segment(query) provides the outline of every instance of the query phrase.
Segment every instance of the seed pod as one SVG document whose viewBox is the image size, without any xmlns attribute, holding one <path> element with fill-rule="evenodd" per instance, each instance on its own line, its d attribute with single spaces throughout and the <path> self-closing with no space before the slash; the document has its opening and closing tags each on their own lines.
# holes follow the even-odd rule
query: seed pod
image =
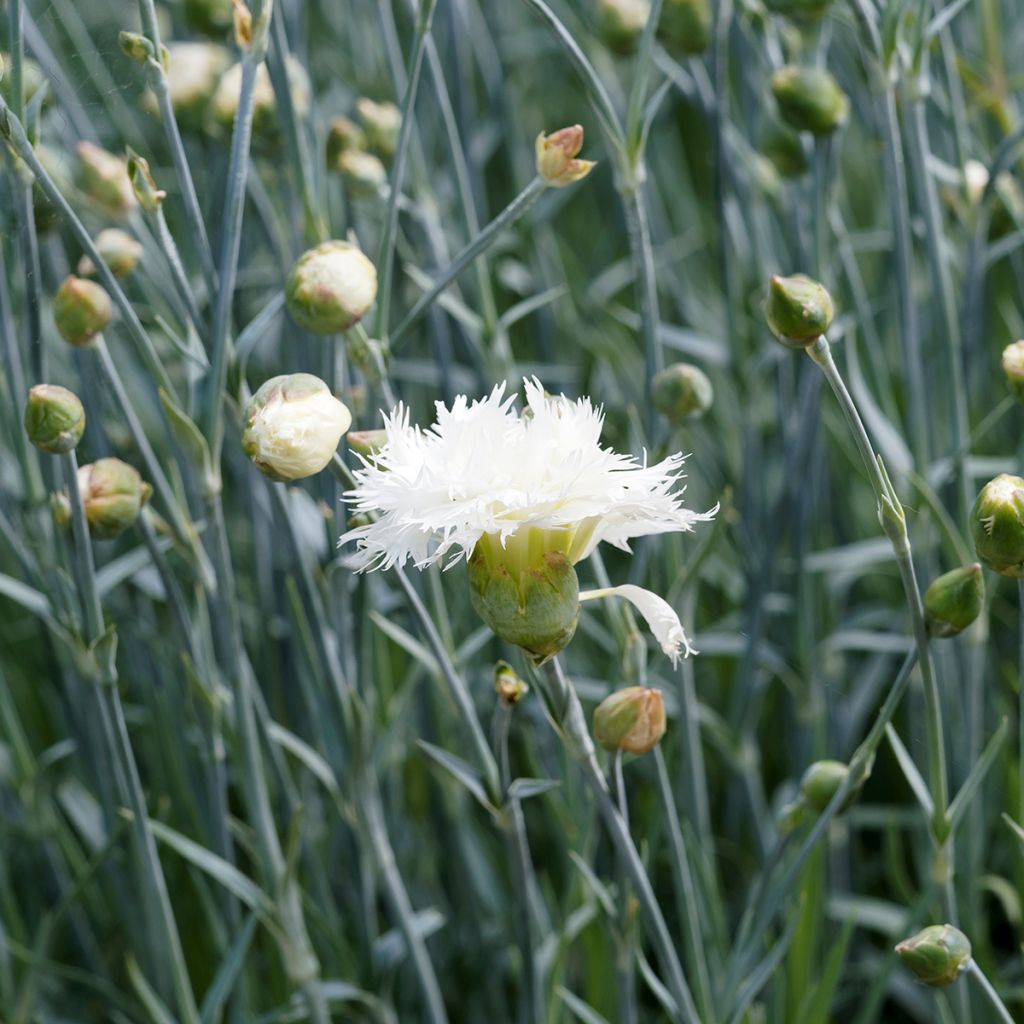
<svg viewBox="0 0 1024 1024">
<path fill-rule="evenodd" d="M 331 240 L 308 250 L 296 262 L 288 276 L 285 288 L 287 307 L 294 321 L 305 329 L 317 334 L 333 334 L 350 328 L 360 321 L 375 301 L 377 290 L 377 275 L 375 265 L 355 246 L 345 241 Z"/>
<path fill-rule="evenodd" d="M 137 204 L 129 179 L 125 160 L 87 141 L 83 141 L 77 144 L 76 150 L 80 163 L 81 188 L 103 212 L 114 218 L 124 218 L 134 210 Z"/>
<path fill-rule="evenodd" d="M 261 386 L 246 407 L 242 447 L 259 470 L 275 481 L 292 481 L 313 475 L 324 469 L 331 460 L 343 435 L 351 423 L 351 413 L 332 393 L 323 381 L 311 374 L 298 373 L 271 378 Z"/>
<path fill-rule="evenodd" d="M 401 112 L 395 104 L 387 101 L 378 102 L 364 96 L 356 101 L 356 111 L 365 131 L 368 147 L 384 159 L 390 159 L 395 153 L 401 128 Z"/>
<path fill-rule="evenodd" d="M 90 532 L 96 539 L 110 539 L 116 537 L 134 524 L 151 491 L 148 484 L 143 482 L 139 473 L 131 466 L 116 458 L 105 458 L 81 467 L 78 472 L 78 483 Z"/>
<path fill-rule="evenodd" d="M 653 406 L 672 423 L 679 423 L 687 419 L 700 417 L 711 407 L 713 400 L 713 387 L 705 373 L 697 367 L 686 363 L 675 363 L 656 374 L 652 380 L 651 390 Z"/>
<path fill-rule="evenodd" d="M 113 312 L 111 301 L 105 290 L 94 282 L 71 275 L 64 280 L 55 296 L 53 306 L 54 321 L 61 336 L 70 344 L 77 347 L 89 344 L 111 321 Z"/>
<path fill-rule="evenodd" d="M 622 751 L 637 754 L 647 753 L 659 743 L 666 731 L 666 719 L 663 700 L 660 690 L 653 688 L 637 686 L 625 688 L 612 694 L 599 704 L 594 713 L 593 724 L 594 740 L 608 751 Z"/>
<path fill-rule="evenodd" d="M 982 488 L 972 509 L 970 527 L 978 558 L 991 569 L 1005 576 L 1017 578 L 1024 576 L 1024 478 L 1001 473 Z"/>
<path fill-rule="evenodd" d="M 711 6 L 709 0 L 664 0 L 658 31 L 659 36 L 670 50 L 687 55 L 696 55 L 704 52 L 710 44 L 712 23 Z"/>
<path fill-rule="evenodd" d="M 834 306 L 828 291 L 819 283 L 802 274 L 787 277 L 773 275 L 770 281 L 765 311 L 768 326 L 782 343 L 793 348 L 808 348 L 827 331 L 834 317 Z"/>
<path fill-rule="evenodd" d="M 61 454 L 73 450 L 81 439 L 86 423 L 85 412 L 79 397 L 62 386 L 43 384 L 34 386 L 29 392 L 24 414 L 24 425 L 28 438 L 37 448 L 52 454 Z"/>
<path fill-rule="evenodd" d="M 935 579 L 926 590 L 923 601 L 929 635 L 939 638 L 951 637 L 960 633 L 975 621 L 984 606 L 985 590 L 981 564 L 976 563 L 949 571 Z"/>
<path fill-rule="evenodd" d="M 606 46 L 614 53 L 624 56 L 634 53 L 650 14 L 650 0 L 600 0 L 598 12 L 598 24 L 601 37 Z"/>
<path fill-rule="evenodd" d="M 950 924 L 930 926 L 895 946 L 895 950 L 906 967 L 924 984 L 939 987 L 951 984 L 970 963 L 972 952 L 970 943 L 965 934 Z"/>
<path fill-rule="evenodd" d="M 837 129 L 846 119 L 849 106 L 848 99 L 835 80 L 828 72 L 818 68 L 789 65 L 778 70 L 772 77 L 771 87 L 783 119 L 795 129 L 821 135 L 829 134 Z"/>
<path fill-rule="evenodd" d="M 593 168 L 595 162 L 576 158 L 584 142 L 584 131 L 580 125 L 573 125 L 559 130 L 549 135 L 539 133 L 535 144 L 536 166 L 538 175 L 551 187 L 564 187 L 583 179 Z"/>
<path fill-rule="evenodd" d="M 142 245 L 134 238 L 123 230 L 116 228 L 108 228 L 100 232 L 93 241 L 103 261 L 115 277 L 121 278 L 126 276 L 134 270 L 144 251 Z M 77 272 L 80 276 L 87 277 L 94 275 L 97 269 L 89 256 L 83 255 L 77 266 Z"/>
</svg>

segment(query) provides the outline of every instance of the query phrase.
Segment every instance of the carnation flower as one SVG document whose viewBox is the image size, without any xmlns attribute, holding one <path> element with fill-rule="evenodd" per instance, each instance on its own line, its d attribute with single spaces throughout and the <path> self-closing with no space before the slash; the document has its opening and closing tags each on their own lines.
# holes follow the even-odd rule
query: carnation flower
<svg viewBox="0 0 1024 1024">
<path fill-rule="evenodd" d="M 345 496 L 358 512 L 378 515 L 375 520 L 346 532 L 340 543 L 356 541 L 359 571 L 400 567 L 411 561 L 419 569 L 440 561 L 447 568 L 468 559 L 475 607 L 495 632 L 543 660 L 564 647 L 574 632 L 579 601 L 594 597 L 621 596 L 635 604 L 672 660 L 692 650 L 675 613 L 660 597 L 633 585 L 579 595 L 572 566 L 589 556 L 602 540 L 627 551 L 632 537 L 693 529 L 695 522 L 712 519 L 718 507 L 702 514 L 684 507 L 678 483 L 684 457 L 677 453 L 654 465 L 600 445 L 603 413 L 587 399 L 546 396 L 538 380 L 525 380 L 526 409 L 520 414 L 502 383 L 481 401 L 458 396 L 450 408 L 436 402 L 436 423 L 425 431 L 411 424 L 409 410 L 401 404 L 384 420 L 385 443 L 355 471 L 356 487 Z"/>
</svg>

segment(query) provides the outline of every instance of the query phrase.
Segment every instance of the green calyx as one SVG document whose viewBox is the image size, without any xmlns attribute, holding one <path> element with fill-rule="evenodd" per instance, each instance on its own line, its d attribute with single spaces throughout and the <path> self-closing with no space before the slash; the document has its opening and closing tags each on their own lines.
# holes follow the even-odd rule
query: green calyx
<svg viewBox="0 0 1024 1024">
<path fill-rule="evenodd" d="M 61 454 L 73 450 L 81 439 L 86 423 L 85 411 L 79 398 L 72 391 L 57 385 L 40 384 L 33 387 L 29 392 L 24 415 L 24 425 L 28 438 L 37 448 L 52 454 Z"/>
<path fill-rule="evenodd" d="M 935 579 L 926 590 L 924 600 L 927 627 L 930 635 L 939 638 L 954 637 L 973 623 L 984 607 L 985 591 L 982 568 L 979 562 L 949 571 Z"/>
<path fill-rule="evenodd" d="M 539 666 L 566 647 L 575 633 L 579 611 L 579 588 L 575 570 L 562 550 L 541 550 L 524 559 L 523 552 L 514 545 L 515 537 L 508 539 L 509 549 L 502 549 L 498 538 L 488 535 L 478 542 L 469 560 L 470 600 L 477 613 L 500 638 L 525 650 Z"/>
<path fill-rule="evenodd" d="M 924 984 L 940 987 L 952 983 L 967 966 L 971 959 L 972 952 L 971 945 L 966 935 L 950 924 L 929 926 L 914 936 L 898 944 L 894 949 L 905 965 Z"/>
<path fill-rule="evenodd" d="M 849 775 L 849 767 L 842 762 L 834 760 L 821 760 L 810 765 L 801 779 L 800 788 L 806 805 L 820 814 L 829 804 Z"/>
<path fill-rule="evenodd" d="M 825 69 L 787 65 L 776 72 L 771 79 L 771 88 L 782 117 L 793 128 L 819 135 L 828 134 L 834 131 L 846 120 L 849 104 L 847 97 L 833 77 Z"/>
<path fill-rule="evenodd" d="M 770 280 L 765 309 L 765 315 L 769 328 L 782 343 L 792 348 L 808 348 L 827 331 L 834 317 L 834 306 L 829 292 L 818 282 L 802 274 L 787 277 L 775 275 Z"/>
<path fill-rule="evenodd" d="M 978 496 L 971 512 L 970 528 L 977 555 L 981 562 L 1002 575 L 1017 578 L 1024 576 L 1024 478 L 1007 474 L 1000 474 L 984 486 Z"/>
<path fill-rule="evenodd" d="M 663 415 L 672 423 L 679 423 L 687 419 L 701 416 L 711 407 L 714 395 L 712 384 L 706 374 L 696 366 L 683 363 L 675 363 L 656 374 L 652 380 L 651 387 L 652 402 L 656 410 Z"/>
</svg>

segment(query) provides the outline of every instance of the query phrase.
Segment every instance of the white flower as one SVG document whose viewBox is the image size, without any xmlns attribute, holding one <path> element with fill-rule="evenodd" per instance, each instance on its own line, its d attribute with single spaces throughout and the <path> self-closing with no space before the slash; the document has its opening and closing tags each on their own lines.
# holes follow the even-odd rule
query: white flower
<svg viewBox="0 0 1024 1024">
<path fill-rule="evenodd" d="M 685 633 L 677 615 L 667 601 L 652 592 L 631 584 L 580 593 L 580 601 L 616 596 L 622 597 L 631 602 L 643 616 L 663 651 L 676 665 L 681 654 L 684 658 L 697 653 Z"/>
<path fill-rule="evenodd" d="M 345 496 L 358 512 L 377 513 L 377 520 L 347 532 L 340 542 L 356 541 L 359 571 L 414 564 L 418 569 L 442 560 L 447 568 L 470 556 L 483 539 L 489 560 L 500 558 L 509 569 L 523 570 L 545 554 L 559 553 L 573 565 L 588 556 L 602 540 L 628 551 L 631 538 L 664 532 L 691 531 L 695 522 L 712 519 L 718 507 L 702 514 L 683 507 L 681 490 L 676 489 L 684 457 L 678 453 L 653 466 L 600 445 L 603 413 L 586 398 L 546 397 L 538 380 L 525 380 L 526 409 L 519 414 L 502 383 L 485 398 L 471 402 L 459 395 L 450 408 L 436 402 L 436 423 L 426 431 L 411 424 L 408 410 L 400 404 L 385 420 L 386 443 L 355 472 L 357 486 Z M 687 643 L 678 619 L 664 600 L 631 586 L 621 593 L 640 607 L 664 649 L 676 652 Z"/>
</svg>

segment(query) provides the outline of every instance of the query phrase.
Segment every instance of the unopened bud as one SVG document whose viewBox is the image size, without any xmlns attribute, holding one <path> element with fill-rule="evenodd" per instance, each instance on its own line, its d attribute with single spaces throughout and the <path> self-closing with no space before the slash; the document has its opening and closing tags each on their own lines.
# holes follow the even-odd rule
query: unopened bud
<svg viewBox="0 0 1024 1024">
<path fill-rule="evenodd" d="M 535 145 L 537 174 L 551 187 L 564 187 L 580 180 L 587 176 L 595 165 L 593 161 L 583 160 L 576 158 L 584 142 L 584 131 L 581 125 L 574 125 L 559 130 L 549 135 L 539 133 Z"/>
<path fill-rule="evenodd" d="M 103 229 L 96 237 L 94 243 L 104 263 L 117 278 L 125 277 L 134 270 L 143 253 L 143 247 L 135 238 L 118 228 Z M 77 266 L 77 274 L 85 277 L 94 275 L 97 268 L 88 256 L 83 255 Z"/>
<path fill-rule="evenodd" d="M 1024 402 L 1024 341 L 1016 341 L 1005 348 L 1002 354 L 1001 363 L 1010 391 L 1019 401 Z"/>
<path fill-rule="evenodd" d="M 322 380 L 311 374 L 298 373 L 271 378 L 261 386 L 246 407 L 242 447 L 259 470 L 275 481 L 291 481 L 317 474 L 329 464 L 343 435 L 351 423 L 351 414 L 345 405 L 336 398 Z"/>
<path fill-rule="evenodd" d="M 964 164 L 964 184 L 968 199 L 971 205 L 977 206 L 981 201 L 989 181 L 989 172 L 985 165 L 979 161 L 971 159 Z"/>
<path fill-rule="evenodd" d="M 621 751 L 637 754 L 647 753 L 659 743 L 666 731 L 666 719 L 663 700 L 660 690 L 647 687 L 636 686 L 623 689 L 612 694 L 599 704 L 594 713 L 593 722 L 594 740 L 608 751 Z"/>
<path fill-rule="evenodd" d="M 848 765 L 835 760 L 821 760 L 810 765 L 802 777 L 800 787 L 806 805 L 820 814 L 829 804 L 849 775 Z"/>
<path fill-rule="evenodd" d="M 116 458 L 105 458 L 81 467 L 78 472 L 78 484 L 90 532 L 94 538 L 109 539 L 117 536 L 134 524 L 151 491 L 135 468 Z"/>
<path fill-rule="evenodd" d="M 172 107 L 179 120 L 196 125 L 200 123 L 203 113 L 217 89 L 218 83 L 231 61 L 230 53 L 225 47 L 206 42 L 174 42 L 167 47 L 166 83 Z"/>
<path fill-rule="evenodd" d="M 69 526 L 71 519 L 71 507 L 67 492 L 62 490 L 50 493 L 49 503 L 52 522 L 60 529 L 64 529 Z"/>
<path fill-rule="evenodd" d="M 387 180 L 387 171 L 380 159 L 371 153 L 355 150 L 348 150 L 339 155 L 337 166 L 346 185 L 352 194 L 360 196 L 369 196 L 376 195 Z"/>
<path fill-rule="evenodd" d="M 21 62 L 22 74 L 22 90 L 23 100 L 27 103 L 33 98 L 40 88 L 46 85 L 47 81 L 46 77 L 37 63 L 24 55 Z M 0 95 L 9 103 L 11 99 L 11 71 L 12 59 L 10 54 L 0 53 Z"/>
<path fill-rule="evenodd" d="M 396 149 L 401 127 L 401 111 L 391 102 L 378 102 L 363 96 L 356 103 L 356 111 L 365 131 L 368 147 L 387 160 L 394 155 Z"/>
<path fill-rule="evenodd" d="M 984 605 L 985 589 L 981 564 L 975 563 L 949 571 L 935 579 L 926 590 L 923 601 L 929 635 L 934 637 L 945 638 L 957 635 L 973 623 L 981 612 Z"/>
<path fill-rule="evenodd" d="M 529 691 L 529 686 L 520 678 L 511 665 L 504 661 L 498 661 L 495 670 L 495 690 L 503 704 L 509 708 L 518 704 Z"/>
<path fill-rule="evenodd" d="M 127 216 L 136 206 L 136 201 L 128 175 L 126 163 L 123 159 L 87 141 L 81 141 L 75 148 L 80 161 L 81 182 L 83 191 L 108 215 L 119 218 Z"/>
<path fill-rule="evenodd" d="M 153 214 L 157 211 L 166 197 L 166 191 L 158 188 L 149 168 L 148 161 L 129 148 L 127 166 L 129 178 L 136 198 L 140 206 L 148 213 Z"/>
<path fill-rule="evenodd" d="M 70 275 L 62 283 L 55 296 L 53 306 L 54 321 L 60 334 L 68 343 L 77 347 L 86 345 L 110 323 L 113 313 L 111 301 L 106 291 L 99 285 L 89 280 Z"/>
<path fill-rule="evenodd" d="M 683 363 L 675 363 L 656 374 L 652 380 L 651 388 L 652 400 L 655 409 L 673 423 L 679 423 L 686 419 L 700 417 L 711 407 L 713 400 L 713 387 L 705 373 L 696 366 Z"/>
<path fill-rule="evenodd" d="M 930 926 L 895 946 L 895 950 L 906 967 L 923 983 L 932 986 L 944 986 L 952 983 L 969 964 L 972 953 L 970 942 L 962 932 L 950 924 Z"/>
<path fill-rule="evenodd" d="M 798 130 L 819 134 L 829 134 L 838 128 L 846 119 L 849 106 L 848 99 L 833 77 L 826 71 L 820 68 L 789 65 L 778 70 L 772 77 L 771 87 L 781 114 L 785 121 Z"/>
<path fill-rule="evenodd" d="M 81 439 L 86 423 L 85 411 L 79 398 L 72 391 L 57 385 L 40 384 L 35 386 L 29 391 L 24 414 L 24 425 L 28 438 L 37 448 L 52 454 L 61 454 L 73 450 Z"/>
<path fill-rule="evenodd" d="M 785 125 L 775 123 L 766 135 L 762 144 L 762 152 L 773 164 L 780 176 L 787 178 L 796 178 L 807 172 L 809 166 L 806 154 L 799 136 Z"/>
<path fill-rule="evenodd" d="M 970 527 L 975 549 L 979 559 L 991 569 L 1002 575 L 1017 578 L 1024 577 L 1024 478 L 1001 473 L 982 488 L 972 509 Z"/>
<path fill-rule="evenodd" d="M 620 55 L 628 55 L 634 53 L 651 11 L 649 0 L 600 0 L 598 16 L 601 38 L 611 51 Z"/>
<path fill-rule="evenodd" d="M 356 453 L 371 460 L 387 443 L 387 431 L 382 429 L 365 431 L 350 431 L 346 437 L 349 448 Z"/>
<path fill-rule="evenodd" d="M 342 154 L 348 152 L 365 150 L 367 143 L 366 136 L 363 130 L 349 118 L 344 116 L 337 116 L 331 120 L 328 131 L 326 143 L 326 158 L 328 168 L 332 170 L 340 169 L 339 160 Z"/>
<path fill-rule="evenodd" d="M 659 35 L 663 40 L 668 48 L 685 55 L 696 55 L 704 52 L 710 44 L 712 23 L 711 6 L 709 0 L 665 0 L 658 28 Z"/>
<path fill-rule="evenodd" d="M 151 41 L 141 34 L 127 31 L 120 31 L 118 37 L 118 43 L 123 53 L 132 60 L 138 63 L 143 64 L 154 55 L 154 49 Z"/>
<path fill-rule="evenodd" d="M 272 81 L 266 63 L 260 63 L 256 70 L 253 92 L 253 135 L 263 138 L 274 138 L 277 130 L 276 100 Z M 224 127 L 231 126 L 237 112 L 241 92 L 242 64 L 236 63 L 227 69 L 220 79 L 211 104 L 213 119 Z M 311 100 L 311 88 L 308 75 L 303 65 L 290 53 L 284 62 L 293 107 L 297 116 L 302 117 L 308 113 Z"/>
<path fill-rule="evenodd" d="M 332 240 L 308 250 L 296 262 L 287 278 L 285 289 L 287 307 L 294 321 L 308 331 L 325 335 L 347 330 L 360 321 L 375 301 L 377 290 L 377 274 L 375 266 L 356 246 L 344 241 Z"/>
<path fill-rule="evenodd" d="M 793 348 L 808 348 L 827 331 L 834 317 L 834 307 L 828 291 L 819 283 L 802 274 L 787 277 L 773 275 L 770 281 L 765 311 L 768 326 L 782 343 Z"/>
</svg>

